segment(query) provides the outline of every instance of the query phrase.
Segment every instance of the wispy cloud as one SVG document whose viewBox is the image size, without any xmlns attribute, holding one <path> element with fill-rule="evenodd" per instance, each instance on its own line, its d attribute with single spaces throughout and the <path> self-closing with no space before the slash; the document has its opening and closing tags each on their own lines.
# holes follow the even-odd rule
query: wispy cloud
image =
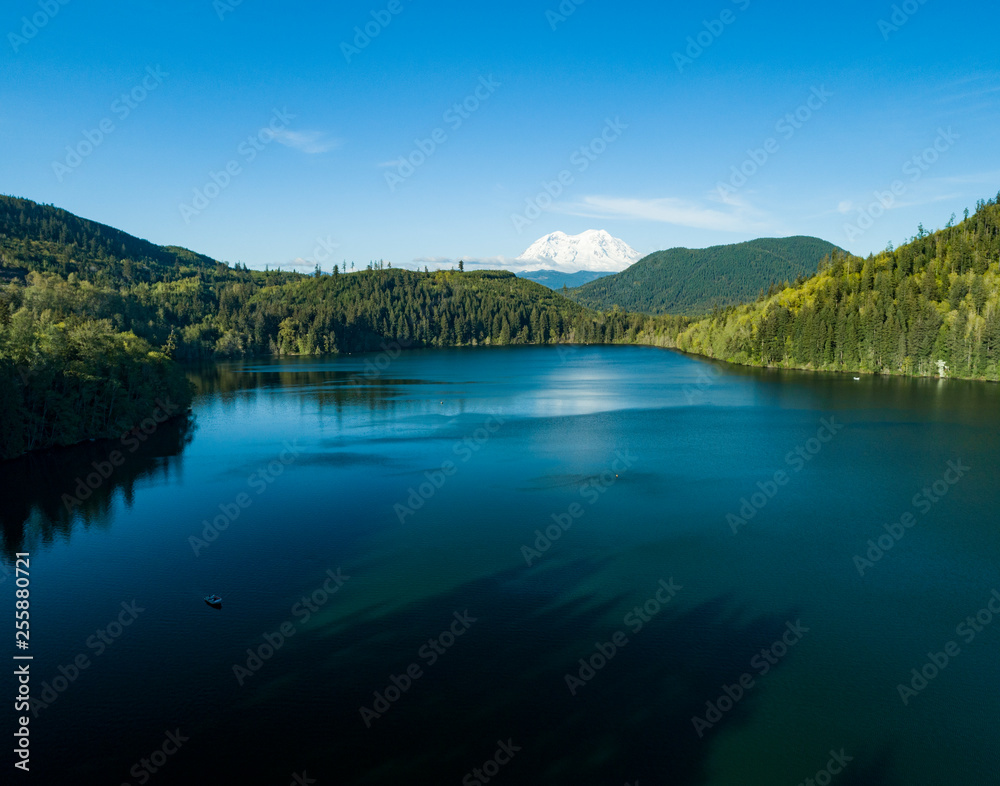
<svg viewBox="0 0 1000 786">
<path fill-rule="evenodd" d="M 306 269 L 312 271 L 316 265 L 316 261 L 307 259 L 300 257 L 282 262 L 276 262 L 271 264 L 271 268 L 280 268 L 284 270 Z"/>
<path fill-rule="evenodd" d="M 715 208 L 701 202 L 671 197 L 650 199 L 598 196 L 588 196 L 577 202 L 552 206 L 554 210 L 573 216 L 607 220 L 617 219 L 650 221 L 692 228 L 731 232 L 759 231 L 770 227 L 770 222 L 758 211 L 750 207 L 744 200 L 731 196 L 723 198 L 717 196 L 712 200 L 726 209 Z"/>
<path fill-rule="evenodd" d="M 577 273 L 583 268 L 608 272 L 618 272 L 628 266 L 628 262 L 614 268 L 597 266 L 590 267 L 585 263 L 560 263 L 550 259 L 530 260 L 502 256 L 486 257 L 463 256 L 458 258 L 442 257 L 420 257 L 413 259 L 413 265 L 419 268 L 426 266 L 430 269 L 457 269 L 459 258 L 463 261 L 466 270 L 474 269 L 489 270 L 505 270 L 516 273 L 541 270 L 550 270 L 566 273 Z"/>
<path fill-rule="evenodd" d="M 448 268 L 457 267 L 460 258 L 467 268 L 474 267 L 485 269 L 531 269 L 523 267 L 523 261 L 508 258 L 503 256 L 485 257 L 464 256 L 459 258 L 443 257 L 419 257 L 413 259 L 413 264 L 433 268 Z"/>
<path fill-rule="evenodd" d="M 280 143 L 290 148 L 295 149 L 307 154 L 318 154 L 328 152 L 342 146 L 342 140 L 329 137 L 321 131 L 293 131 L 285 129 L 274 132 L 274 139 Z"/>
<path fill-rule="evenodd" d="M 956 184 L 970 184 L 974 185 L 985 184 L 1000 184 L 1000 170 L 989 171 L 958 176 L 953 176 L 940 178 L 941 182 Z"/>
</svg>

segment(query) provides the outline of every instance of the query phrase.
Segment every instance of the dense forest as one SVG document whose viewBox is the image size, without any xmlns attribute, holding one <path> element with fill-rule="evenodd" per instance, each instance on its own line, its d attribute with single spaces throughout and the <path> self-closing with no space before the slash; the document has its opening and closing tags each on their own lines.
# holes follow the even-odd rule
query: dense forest
<svg viewBox="0 0 1000 786">
<path fill-rule="evenodd" d="M 1000 381 L 1000 194 L 996 200 L 980 202 L 974 214 L 933 234 L 921 229 L 908 245 L 862 259 L 839 252 L 830 258 L 815 277 L 750 304 L 733 307 L 683 329 L 672 344 L 685 351 L 747 365 L 926 376 L 939 375 Z"/>
<path fill-rule="evenodd" d="M 700 249 L 676 248 L 651 254 L 620 273 L 600 278 L 568 292 L 570 298 L 588 307 L 605 310 L 617 305 L 625 310 L 651 314 L 705 315 L 715 308 L 751 301 L 774 285 L 803 279 L 816 273 L 821 261 L 839 249 L 831 243 L 812 237 L 792 237 L 780 239 L 760 239 L 743 243 Z"/>
<path fill-rule="evenodd" d="M 753 303 L 719 308 L 701 321 L 685 316 L 645 316 L 614 307 L 597 312 L 509 272 L 409 271 L 374 262 L 360 272 L 316 271 L 313 275 L 232 267 L 181 248 L 157 246 L 52 207 L 0 196 L 0 459 L 40 448 L 124 435 L 165 408 L 185 412 L 191 401 L 190 385 L 179 362 L 269 354 L 317 354 L 371 351 L 390 344 L 412 347 L 579 343 L 653 344 L 743 364 L 828 370 L 1000 380 L 1000 209 L 996 201 L 980 202 L 974 214 L 931 235 L 922 230 L 909 244 L 862 260 L 837 250 L 821 264 L 819 274 L 780 289 L 773 286 Z M 728 281 L 742 280 L 749 274 L 730 271 Z"/>
<path fill-rule="evenodd" d="M 190 399 L 181 369 L 174 362 L 270 354 L 317 354 L 376 350 L 391 342 L 407 347 L 478 345 L 635 342 L 665 328 L 619 310 L 595 313 L 542 286 L 505 272 L 409 271 L 374 263 L 356 273 L 316 271 L 314 275 L 235 268 L 183 249 L 155 245 L 50 206 L 4 197 L 0 204 L 0 394 L 7 405 L 0 426 L 0 456 L 11 457 L 36 448 L 113 435 L 132 428 L 155 408 L 155 393 L 167 391 L 186 407 Z"/>
</svg>

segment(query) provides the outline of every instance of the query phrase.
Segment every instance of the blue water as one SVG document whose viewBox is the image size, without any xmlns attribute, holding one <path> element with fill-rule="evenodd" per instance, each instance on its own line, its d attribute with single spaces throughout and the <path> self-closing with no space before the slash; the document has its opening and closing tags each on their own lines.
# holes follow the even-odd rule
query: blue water
<svg viewBox="0 0 1000 786">
<path fill-rule="evenodd" d="M 14 552 L 30 552 L 32 691 L 32 775 L 36 783 L 289 783 L 307 776 L 320 784 L 796 784 L 827 770 L 839 784 L 995 783 L 1000 633 L 988 604 L 1000 588 L 997 467 L 1000 459 L 1000 387 L 965 382 L 863 378 L 740 369 L 650 348 L 580 347 L 450 350 L 229 364 L 191 371 L 199 392 L 191 425 L 164 425 L 137 451 L 101 442 L 2 464 L 4 569 L 12 570 Z M 126 460 L 78 505 L 69 496 L 117 449 Z M 13 576 L 3 576 L 0 597 L 13 606 Z M 210 592 L 224 596 L 221 611 L 202 603 Z M 881 535 L 888 550 L 867 553 Z"/>
</svg>

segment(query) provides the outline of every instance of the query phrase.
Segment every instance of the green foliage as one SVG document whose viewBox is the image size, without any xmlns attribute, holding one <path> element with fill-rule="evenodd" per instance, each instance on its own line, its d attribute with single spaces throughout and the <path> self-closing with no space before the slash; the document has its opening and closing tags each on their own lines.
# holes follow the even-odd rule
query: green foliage
<svg viewBox="0 0 1000 786">
<path fill-rule="evenodd" d="M 653 314 L 703 315 L 715 308 L 751 301 L 775 284 L 814 274 L 822 260 L 838 249 L 832 244 L 812 237 L 793 237 L 782 239 L 762 239 L 734 245 L 718 246 L 701 250 L 677 248 L 649 255 L 619 274 L 598 279 L 570 291 L 568 297 L 591 308 L 606 309 L 618 305 L 627 310 Z"/>
<path fill-rule="evenodd" d="M 16 456 L 32 449 L 118 435 L 151 415 L 160 397 L 188 407 L 190 387 L 174 358 L 187 361 L 266 354 L 314 354 L 373 351 L 391 344 L 407 347 L 581 343 L 654 344 L 751 365 L 929 375 L 944 361 L 951 376 L 1000 379 L 1000 207 L 984 201 L 966 221 L 865 260 L 836 251 L 812 279 L 801 275 L 831 246 L 810 238 L 764 241 L 697 252 L 678 250 L 651 256 L 629 270 L 665 269 L 664 282 L 684 269 L 687 283 L 660 286 L 658 297 L 690 312 L 708 310 L 713 300 L 746 299 L 776 280 L 801 276 L 794 286 L 773 287 L 754 304 L 719 307 L 699 322 L 686 316 L 645 316 L 620 309 L 646 307 L 656 287 L 629 283 L 634 295 L 598 312 L 509 272 L 408 271 L 376 263 L 361 271 L 306 275 L 232 267 L 182 249 L 156 246 L 48 206 L 0 196 L 0 457 Z M 620 273 L 618 288 L 632 279 Z"/>
<path fill-rule="evenodd" d="M 0 458 L 8 459 L 34 449 L 73 444 L 87 439 L 116 437 L 153 415 L 159 399 L 184 412 L 192 400 L 188 381 L 173 362 L 132 333 L 117 333 L 106 320 L 93 320 L 76 317 L 58 321 L 51 310 L 37 311 L 28 303 L 15 310 L 8 325 L 0 325 Z"/>
<path fill-rule="evenodd" d="M 976 213 L 961 223 L 932 234 L 922 229 L 910 244 L 863 260 L 840 252 L 817 276 L 750 305 L 732 307 L 687 327 L 674 337 L 673 345 L 690 352 L 748 365 L 927 376 L 939 374 L 939 360 L 947 364 L 947 376 L 1000 381 L 1000 206 L 992 201 L 980 203 Z"/>
<path fill-rule="evenodd" d="M 109 434 L 149 414 L 157 386 L 183 399 L 180 369 L 169 358 L 185 361 L 266 354 L 316 354 L 378 350 L 391 343 L 405 347 L 624 342 L 656 337 L 651 319 L 619 312 L 595 313 L 535 283 L 498 271 L 420 273 L 374 264 L 357 273 L 329 275 L 250 271 L 237 265 L 235 269 L 183 249 L 159 247 L 57 209 L 22 200 L 0 197 L 0 404 L 6 404 L 0 430 L 3 456 Z"/>
</svg>

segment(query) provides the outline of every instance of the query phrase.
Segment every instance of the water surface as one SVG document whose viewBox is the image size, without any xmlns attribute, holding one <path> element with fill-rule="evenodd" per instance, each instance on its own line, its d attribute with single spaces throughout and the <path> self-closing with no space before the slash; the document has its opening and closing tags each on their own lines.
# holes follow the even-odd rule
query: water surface
<svg viewBox="0 0 1000 786">
<path fill-rule="evenodd" d="M 33 692 L 48 703 L 32 722 L 33 774 L 38 783 L 290 783 L 297 772 L 324 784 L 472 784 L 503 743 L 518 749 L 488 782 L 530 784 L 794 785 L 826 768 L 833 750 L 852 759 L 834 781 L 845 784 L 991 783 L 995 780 L 1000 631 L 988 611 L 973 628 L 960 626 L 999 590 L 996 467 L 1000 461 L 1000 387 L 985 384 L 767 372 L 712 364 L 652 348 L 585 347 L 455 350 L 224 364 L 192 373 L 198 387 L 193 423 L 163 426 L 78 505 L 66 499 L 119 445 L 102 442 L 0 465 L 6 570 L 16 551 L 31 551 Z M 951 641 L 961 651 L 904 705 L 898 688 Z M 176 753 L 151 757 L 177 729 L 185 739 Z M 214 591 L 225 597 L 218 612 L 200 600 Z M 889 551 L 867 553 L 881 535 Z M 601 667 L 581 673 L 581 658 Z"/>
</svg>

